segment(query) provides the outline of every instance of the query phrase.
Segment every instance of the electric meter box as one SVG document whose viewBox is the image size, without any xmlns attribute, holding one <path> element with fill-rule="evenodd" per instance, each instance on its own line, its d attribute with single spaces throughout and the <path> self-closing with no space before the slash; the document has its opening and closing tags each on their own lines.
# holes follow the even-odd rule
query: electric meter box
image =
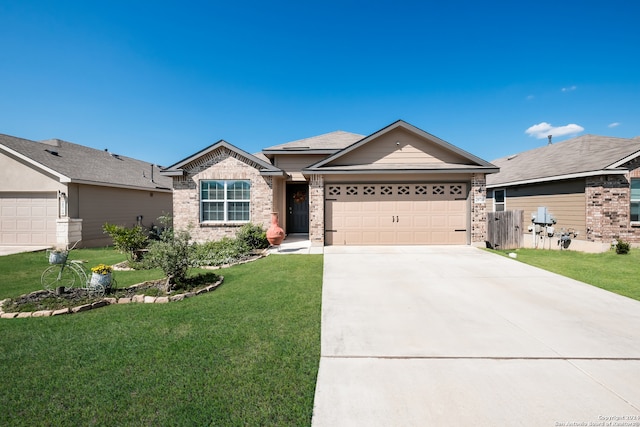
<svg viewBox="0 0 640 427">
<path fill-rule="evenodd" d="M 538 207 L 537 210 L 536 214 L 532 218 L 534 223 L 539 224 L 554 224 L 555 220 L 547 209 L 546 207 Z"/>
</svg>

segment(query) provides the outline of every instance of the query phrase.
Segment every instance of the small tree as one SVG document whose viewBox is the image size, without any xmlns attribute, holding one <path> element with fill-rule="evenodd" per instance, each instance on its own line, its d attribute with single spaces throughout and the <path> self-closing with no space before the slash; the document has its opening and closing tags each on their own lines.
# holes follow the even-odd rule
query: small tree
<svg viewBox="0 0 640 427">
<path fill-rule="evenodd" d="M 169 292 L 176 285 L 183 284 L 186 280 L 188 271 L 194 264 L 193 256 L 194 252 L 194 247 L 192 243 L 190 234 L 186 231 L 175 231 L 168 227 L 160 236 L 160 240 L 151 242 L 146 259 L 151 266 L 159 268 L 164 272 L 167 277 L 167 282 L 164 291 Z"/>
<path fill-rule="evenodd" d="M 105 223 L 102 230 L 112 238 L 115 249 L 126 254 L 129 262 L 139 261 L 138 253 L 141 249 L 145 248 L 148 242 L 148 234 L 141 226 L 137 225 L 131 228 Z"/>
</svg>

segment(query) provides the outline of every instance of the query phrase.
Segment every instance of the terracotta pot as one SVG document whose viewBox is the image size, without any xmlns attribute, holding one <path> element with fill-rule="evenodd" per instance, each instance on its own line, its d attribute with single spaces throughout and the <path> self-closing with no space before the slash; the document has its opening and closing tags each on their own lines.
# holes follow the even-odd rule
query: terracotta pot
<svg viewBox="0 0 640 427">
<path fill-rule="evenodd" d="M 279 213 L 275 212 L 271 214 L 271 224 L 269 228 L 266 232 L 266 236 L 268 241 L 272 246 L 276 246 L 281 244 L 285 236 L 284 230 L 279 226 L 278 221 L 278 214 Z"/>
</svg>

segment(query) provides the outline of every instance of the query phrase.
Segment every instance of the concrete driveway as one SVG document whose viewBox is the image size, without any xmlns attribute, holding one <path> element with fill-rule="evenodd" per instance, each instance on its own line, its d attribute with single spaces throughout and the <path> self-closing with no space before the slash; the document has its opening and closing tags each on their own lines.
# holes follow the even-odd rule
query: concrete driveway
<svg viewBox="0 0 640 427">
<path fill-rule="evenodd" d="M 602 425 L 629 422 L 640 427 L 640 302 L 633 300 L 475 248 L 464 247 L 326 247 L 324 258 L 321 359 L 314 405 L 313 426 L 495 426 L 499 425 L 520 426 Z"/>
<path fill-rule="evenodd" d="M 0 246 L 0 256 L 9 255 L 26 252 L 33 252 L 40 251 L 51 248 L 51 246 Z"/>
</svg>

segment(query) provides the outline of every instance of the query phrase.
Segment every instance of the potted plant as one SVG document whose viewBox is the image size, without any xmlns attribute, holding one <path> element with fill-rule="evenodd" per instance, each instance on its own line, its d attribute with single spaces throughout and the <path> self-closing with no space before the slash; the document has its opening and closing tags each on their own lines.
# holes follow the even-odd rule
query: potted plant
<svg viewBox="0 0 640 427">
<path fill-rule="evenodd" d="M 90 284 L 94 288 L 97 284 L 102 285 L 107 290 L 111 285 L 113 267 L 103 264 L 99 264 L 91 269 L 92 275 Z"/>
<path fill-rule="evenodd" d="M 49 250 L 48 253 L 49 263 L 52 264 L 64 264 L 66 261 L 68 255 L 68 251 L 64 250 L 57 249 L 53 250 Z"/>
</svg>

